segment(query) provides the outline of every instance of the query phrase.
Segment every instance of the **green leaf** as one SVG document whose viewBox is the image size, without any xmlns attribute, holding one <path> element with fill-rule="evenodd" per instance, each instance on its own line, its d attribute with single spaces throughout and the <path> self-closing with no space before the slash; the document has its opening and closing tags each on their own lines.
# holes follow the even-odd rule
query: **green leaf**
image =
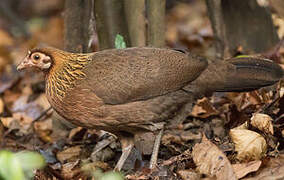
<svg viewBox="0 0 284 180">
<path fill-rule="evenodd" d="M 248 58 L 253 56 L 247 55 L 239 55 L 235 57 L 238 58 Z"/>
<path fill-rule="evenodd" d="M 117 49 L 121 49 L 126 48 L 126 44 L 124 40 L 123 36 L 122 36 L 119 34 L 117 34 L 115 40 L 115 48 Z"/>
<path fill-rule="evenodd" d="M 42 168 L 45 164 L 44 158 L 39 154 L 39 153 L 26 151 L 15 153 L 3 150 L 4 151 L 0 151 L 0 180 L 22 180 L 29 179 L 33 177 L 33 170 L 36 169 Z"/>
<path fill-rule="evenodd" d="M 13 179 L 14 180 L 23 180 L 25 179 L 23 170 L 19 161 L 16 157 L 14 153 L 7 151 L 3 150 L 5 151 L 0 151 L 0 176 L 2 180 L 2 178 L 5 180 L 9 180 Z"/>
<path fill-rule="evenodd" d="M 24 171 L 32 171 L 32 170 L 41 168 L 45 166 L 45 161 L 43 157 L 38 153 L 36 152 L 23 151 L 15 154 L 16 158 L 18 159 L 21 164 L 22 167 Z"/>
<path fill-rule="evenodd" d="M 116 172 L 107 172 L 105 173 L 104 173 L 102 177 L 101 176 L 100 180 L 124 180 L 124 178 L 120 173 Z"/>
</svg>

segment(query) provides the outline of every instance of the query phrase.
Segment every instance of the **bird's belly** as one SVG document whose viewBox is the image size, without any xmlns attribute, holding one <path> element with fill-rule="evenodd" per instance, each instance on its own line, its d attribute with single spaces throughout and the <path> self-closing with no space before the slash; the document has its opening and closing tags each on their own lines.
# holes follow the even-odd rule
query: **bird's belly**
<svg viewBox="0 0 284 180">
<path fill-rule="evenodd" d="M 132 133 L 141 130 L 154 131 L 161 128 L 163 123 L 170 119 L 177 117 L 180 111 L 184 111 L 183 108 L 187 103 L 192 103 L 193 96 L 181 91 L 177 91 L 166 95 L 156 97 L 148 100 L 131 102 L 129 103 L 114 105 L 105 104 L 98 100 L 97 97 L 88 96 L 88 98 L 78 97 L 70 99 L 65 97 L 63 101 L 57 101 L 51 100 L 53 108 L 61 115 L 72 123 L 83 127 L 92 128 L 109 131 L 114 133 L 118 131 L 124 131 Z M 189 113 L 185 113 L 183 119 Z"/>
</svg>

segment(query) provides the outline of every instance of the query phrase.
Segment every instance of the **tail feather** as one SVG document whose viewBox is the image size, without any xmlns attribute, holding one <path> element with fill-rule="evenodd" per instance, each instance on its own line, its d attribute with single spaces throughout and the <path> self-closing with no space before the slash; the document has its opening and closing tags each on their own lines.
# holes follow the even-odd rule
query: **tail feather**
<svg viewBox="0 0 284 180">
<path fill-rule="evenodd" d="M 213 92 L 242 92 L 255 90 L 263 87 L 272 85 L 278 82 L 282 78 L 284 74 L 282 68 L 277 64 L 269 60 L 256 57 L 243 57 L 239 58 L 233 58 L 228 60 L 222 61 L 209 61 L 208 67 L 203 71 L 199 77 L 184 88 L 186 90 L 192 92 L 196 95 L 199 96 L 211 94 Z"/>
<path fill-rule="evenodd" d="M 277 64 L 267 59 L 256 58 L 250 57 L 244 57 L 240 58 L 233 58 L 228 60 L 227 62 L 233 64 L 235 67 L 235 71 L 229 73 L 227 77 L 223 87 L 220 89 L 215 90 L 217 91 L 227 91 L 236 92 L 249 91 L 272 85 L 278 82 L 283 76 L 283 69 Z"/>
</svg>

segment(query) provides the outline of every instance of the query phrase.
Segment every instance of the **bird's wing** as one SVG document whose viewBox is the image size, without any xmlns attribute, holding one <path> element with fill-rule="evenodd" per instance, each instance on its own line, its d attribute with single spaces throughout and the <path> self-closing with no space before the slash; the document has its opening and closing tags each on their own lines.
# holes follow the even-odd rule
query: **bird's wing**
<svg viewBox="0 0 284 180">
<path fill-rule="evenodd" d="M 92 60 L 88 66 L 83 70 L 86 75 L 86 81 L 81 83 L 88 83 L 88 87 L 107 104 L 120 104 L 139 100 L 143 100 L 158 96 L 181 89 L 184 86 L 198 77 L 203 70 L 207 68 L 207 59 L 202 58 L 178 51 L 167 49 L 152 48 L 148 47 L 141 48 L 132 48 L 120 49 L 106 50 L 94 53 L 90 57 Z"/>
</svg>

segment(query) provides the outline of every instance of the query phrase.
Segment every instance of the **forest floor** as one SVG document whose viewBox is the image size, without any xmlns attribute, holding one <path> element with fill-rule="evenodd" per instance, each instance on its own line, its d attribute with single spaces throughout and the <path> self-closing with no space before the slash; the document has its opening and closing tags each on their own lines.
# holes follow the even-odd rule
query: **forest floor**
<svg viewBox="0 0 284 180">
<path fill-rule="evenodd" d="M 216 93 L 211 97 L 199 99 L 186 120 L 176 128 L 165 131 L 161 144 L 158 161 L 158 166 L 153 171 L 147 168 L 150 157 L 146 156 L 139 160 L 128 160 L 123 171 L 124 176 L 130 179 L 198 179 L 202 178 L 213 179 L 216 175 L 220 179 L 227 179 L 235 174 L 237 178 L 250 179 L 284 179 L 284 87 L 281 82 L 274 86 L 247 93 Z M 36 45 L 45 44 L 63 49 L 63 33 L 62 0 L 50 0 L 32 7 L 24 12 L 17 12 L 19 17 L 24 17 L 26 26 L 25 30 L 14 28 L 14 24 L 7 22 L 4 18 L 0 18 L 0 133 L 0 149 L 6 149 L 15 152 L 25 150 L 41 152 L 48 164 L 44 169 L 36 171 L 35 179 L 87 179 L 90 171 L 97 173 L 111 171 L 120 155 L 121 151 L 119 142 L 107 132 L 96 130 L 89 130 L 79 127 L 69 127 L 69 123 L 63 126 L 55 121 L 61 118 L 51 109 L 44 93 L 44 76 L 30 72 L 18 72 L 15 67 L 25 56 L 28 50 Z M 166 37 L 168 46 L 173 48 L 187 49 L 194 53 L 211 58 L 215 56 L 213 36 L 206 10 L 205 3 L 180 4 L 167 11 L 167 28 Z M 93 39 L 93 49 L 98 50 L 96 35 Z M 283 63 L 284 50 L 282 46 L 279 51 L 282 56 Z M 276 21 L 284 26 L 284 20 L 280 18 Z M 134 152 L 132 158 L 139 159 L 139 155 Z M 24 38 L 24 31 L 30 34 Z M 36 0 L 29 0 L 30 4 Z"/>
</svg>

